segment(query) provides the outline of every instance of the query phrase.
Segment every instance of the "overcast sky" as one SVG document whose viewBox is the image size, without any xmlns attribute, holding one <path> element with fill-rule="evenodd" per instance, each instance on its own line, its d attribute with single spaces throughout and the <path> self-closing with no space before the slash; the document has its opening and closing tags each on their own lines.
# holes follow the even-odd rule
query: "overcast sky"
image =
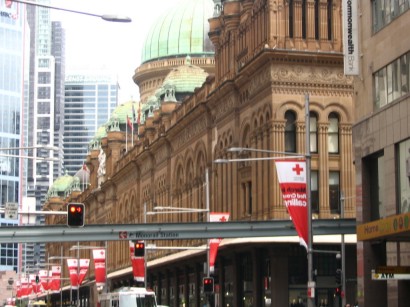
<svg viewBox="0 0 410 307">
<path fill-rule="evenodd" d="M 92 69 L 113 71 L 117 74 L 121 89 L 119 101 L 120 104 L 132 98 L 139 99 L 138 87 L 133 83 L 132 78 L 134 71 L 140 64 L 141 50 L 148 31 L 160 15 L 181 0 L 61 0 L 52 2 L 52 5 L 100 15 L 105 14 L 115 14 L 128 16 L 133 19 L 131 23 L 117 23 L 104 21 L 98 18 L 56 10 L 52 10 L 52 20 L 60 20 L 66 31 L 66 73 Z"/>
</svg>

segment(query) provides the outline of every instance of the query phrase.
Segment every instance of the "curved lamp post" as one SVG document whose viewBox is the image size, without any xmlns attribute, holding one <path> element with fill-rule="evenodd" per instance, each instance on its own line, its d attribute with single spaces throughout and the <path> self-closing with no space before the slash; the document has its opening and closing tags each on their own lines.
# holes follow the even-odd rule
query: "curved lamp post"
<svg viewBox="0 0 410 307">
<path fill-rule="evenodd" d="M 59 7 L 43 4 L 22 0 L 11 0 L 11 1 L 19 3 L 41 7 L 58 10 L 74 13 L 100 18 L 106 21 L 113 22 L 131 22 L 132 20 L 131 18 L 127 16 L 110 14 L 105 14 L 101 15 L 87 12 L 80 11 L 66 8 Z"/>
</svg>

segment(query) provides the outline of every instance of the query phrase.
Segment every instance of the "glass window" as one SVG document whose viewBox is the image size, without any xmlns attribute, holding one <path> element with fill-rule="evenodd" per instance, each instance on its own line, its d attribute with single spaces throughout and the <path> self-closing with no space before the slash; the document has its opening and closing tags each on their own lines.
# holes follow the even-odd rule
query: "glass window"
<svg viewBox="0 0 410 307">
<path fill-rule="evenodd" d="M 399 202 L 399 208 L 398 213 L 405 213 L 410 212 L 410 140 L 405 140 L 407 141 L 401 142 L 398 146 L 398 180 Z"/>
<path fill-rule="evenodd" d="M 340 175 L 338 171 L 330 171 L 329 174 L 329 202 L 331 213 L 340 213 Z"/>
<path fill-rule="evenodd" d="M 311 174 L 311 199 L 312 213 L 319 213 L 319 192 L 318 188 L 319 184 L 318 180 L 318 171 L 313 171 L 312 169 Z"/>
<path fill-rule="evenodd" d="M 295 112 L 291 111 L 287 111 L 285 114 L 286 123 L 285 130 L 285 151 L 288 152 L 296 152 L 296 116 Z"/>
<path fill-rule="evenodd" d="M 317 125 L 317 117 L 316 113 L 312 112 L 310 114 L 310 152 L 317 153 L 318 151 L 318 139 L 317 130 L 318 132 Z"/>
<path fill-rule="evenodd" d="M 371 220 L 377 220 L 381 218 L 386 216 L 384 193 L 385 184 L 384 175 L 384 158 L 383 153 L 378 153 L 367 157 L 364 161 L 364 174 L 367 178 L 366 182 L 368 182 L 368 187 L 363 187 L 363 190 L 368 190 L 370 203 L 370 212 Z"/>
<path fill-rule="evenodd" d="M 398 17 L 403 13 L 409 9 L 409 0 L 372 0 L 372 13 L 373 22 L 372 20 L 373 27 L 373 31 L 376 32 L 391 22 Z"/>
<path fill-rule="evenodd" d="M 329 116 L 329 120 L 328 139 L 328 149 L 329 153 L 339 153 L 339 119 L 337 114 L 332 112 Z"/>
</svg>

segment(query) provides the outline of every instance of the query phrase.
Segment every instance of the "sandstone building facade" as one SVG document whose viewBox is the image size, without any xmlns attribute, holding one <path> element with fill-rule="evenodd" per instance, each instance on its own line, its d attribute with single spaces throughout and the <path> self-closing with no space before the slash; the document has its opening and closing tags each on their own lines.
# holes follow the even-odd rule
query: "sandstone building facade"
<svg viewBox="0 0 410 307">
<path fill-rule="evenodd" d="M 140 125 L 134 124 L 135 133 L 131 134 L 126 122 L 139 107 L 137 102 L 127 102 L 122 105 L 95 140 L 86 161 L 90 174 L 88 188 L 83 191 L 72 190 L 65 194 L 51 193 L 46 207 L 64 211 L 68 201 L 83 202 L 87 209 L 86 224 L 135 223 L 171 223 L 205 221 L 206 215 L 197 213 L 145 215 L 159 206 L 205 209 L 208 195 L 212 212 L 230 212 L 230 219 L 236 221 L 290 219 L 283 202 L 273 162 L 268 161 L 215 164 L 216 158 L 248 158 L 263 157 L 259 152 L 235 153 L 228 151 L 232 147 L 245 147 L 252 149 L 305 154 L 305 100 L 308 93 L 310 104 L 310 132 L 312 211 L 314 219 L 337 220 L 354 219 L 356 213 L 354 196 L 355 182 L 352 152 L 353 96 L 353 80 L 343 75 L 343 55 L 341 19 L 341 1 L 301 1 L 238 0 L 234 1 L 214 1 L 215 11 L 209 18 L 209 37 L 214 47 L 214 70 L 208 70 L 194 61 L 195 55 L 180 53 L 178 65 L 158 77 L 158 87 L 152 91 L 155 70 L 149 72 L 144 70 L 166 60 L 166 55 L 149 61 L 136 71 L 134 80 L 140 84 L 149 79 L 140 114 Z M 223 240 L 219 249 L 215 273 L 217 290 L 212 299 L 218 306 L 287 306 L 295 300 L 306 302 L 306 250 L 293 238 L 278 238 L 273 234 L 272 238 L 237 239 Z M 206 300 L 200 288 L 206 254 L 203 250 L 178 252 L 164 249 L 148 253 L 148 285 L 156 291 L 161 304 L 173 306 L 198 306 Z M 107 243 L 107 265 L 110 291 L 132 281 L 128 242 L 116 241 Z M 334 276 L 338 264 L 333 254 L 314 254 L 317 305 L 326 301 L 329 306 L 337 306 L 334 296 L 335 281 Z M 356 244 L 354 235 L 346 238 L 346 257 L 347 297 L 352 303 L 356 298 Z M 313 246 L 332 251 L 340 250 L 340 236 L 316 236 Z M 88 275 L 89 283 L 81 289 L 81 304 L 96 300 L 92 269 Z M 155 242 L 159 246 L 204 246 L 206 242 L 199 240 L 180 241 L 165 240 Z M 62 249 L 68 253 L 69 244 L 62 243 L 48 245 L 49 255 L 58 255 Z M 191 81 L 206 71 L 210 74 L 197 88 Z M 66 223 L 62 217 L 48 217 L 48 224 Z M 207 195 L 205 175 L 209 171 L 210 187 Z M 344 198 L 344 217 L 341 217 L 341 194 Z M 89 242 L 93 246 L 104 242 Z M 84 258 L 90 252 L 82 251 Z"/>
</svg>

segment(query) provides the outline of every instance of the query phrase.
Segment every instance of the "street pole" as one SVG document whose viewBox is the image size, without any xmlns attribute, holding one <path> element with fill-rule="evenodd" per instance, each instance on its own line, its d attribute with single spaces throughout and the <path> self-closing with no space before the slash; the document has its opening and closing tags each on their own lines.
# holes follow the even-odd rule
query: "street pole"
<svg viewBox="0 0 410 307">
<path fill-rule="evenodd" d="M 311 196 L 310 182 L 311 178 L 311 166 L 310 143 L 310 117 L 309 98 L 309 94 L 305 94 L 305 116 L 306 150 L 306 188 L 308 219 L 308 248 L 307 252 L 308 270 L 308 278 L 307 291 L 308 295 L 307 302 L 308 307 L 315 307 L 314 295 L 315 297 L 315 285 L 313 279 L 313 251 L 312 247 L 313 243 L 312 227 L 312 223 Z"/>
<path fill-rule="evenodd" d="M 209 168 L 206 168 L 205 173 L 206 194 L 206 201 L 207 219 L 208 224 L 210 221 L 210 197 L 209 178 Z M 207 244 L 206 248 L 207 254 L 206 272 L 206 276 L 210 278 L 210 239 L 207 239 Z M 211 294 L 206 294 L 207 302 L 207 306 L 211 306 Z"/>
<path fill-rule="evenodd" d="M 342 306 L 346 306 L 346 272 L 345 253 L 345 238 L 344 234 L 341 234 L 341 260 L 342 280 L 341 278 L 342 286 L 341 296 L 342 300 Z M 344 219 L 344 195 L 342 191 L 341 194 L 341 219 Z"/>
<path fill-rule="evenodd" d="M 79 281 L 80 273 L 80 249 L 79 247 L 80 243 L 81 242 L 77 241 L 77 303 L 77 307 L 80 307 L 80 285 Z"/>
<path fill-rule="evenodd" d="M 145 250 L 144 255 L 144 287 L 147 288 L 147 260 L 146 245 L 145 243 L 147 242 L 144 242 L 144 246 Z M 145 201 L 144 203 L 144 224 L 148 223 L 147 222 L 147 205 Z"/>
</svg>

